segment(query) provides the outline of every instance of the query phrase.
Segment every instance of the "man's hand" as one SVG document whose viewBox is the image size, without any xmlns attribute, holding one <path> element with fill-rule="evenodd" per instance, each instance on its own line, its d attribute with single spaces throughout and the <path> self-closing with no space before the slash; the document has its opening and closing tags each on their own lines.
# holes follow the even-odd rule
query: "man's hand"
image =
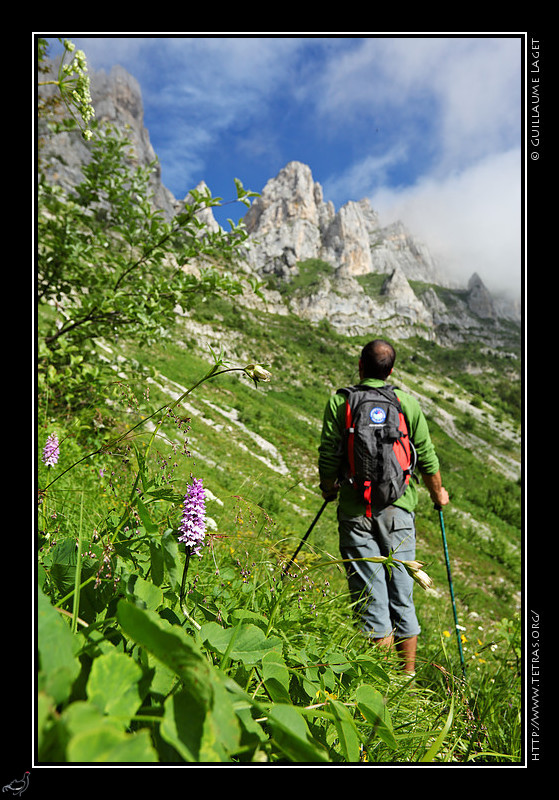
<svg viewBox="0 0 559 800">
<path fill-rule="evenodd" d="M 339 489 L 339 485 L 337 480 L 325 479 L 320 482 L 320 487 L 322 494 L 323 499 L 329 502 L 336 500 L 338 493 Z"/>
</svg>

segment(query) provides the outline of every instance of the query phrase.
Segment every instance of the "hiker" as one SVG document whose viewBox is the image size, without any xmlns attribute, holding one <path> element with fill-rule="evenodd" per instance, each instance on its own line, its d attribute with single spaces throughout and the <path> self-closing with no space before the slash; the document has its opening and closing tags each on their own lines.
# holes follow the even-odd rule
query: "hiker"
<svg viewBox="0 0 559 800">
<path fill-rule="evenodd" d="M 318 462 L 321 489 L 324 500 L 338 500 L 338 520 L 340 552 L 343 559 L 356 559 L 394 554 L 394 558 L 401 560 L 415 560 L 415 509 L 418 499 L 416 482 L 406 474 L 401 496 L 383 508 L 375 507 L 374 486 L 365 497 L 359 490 L 359 479 L 349 480 L 346 429 L 346 400 L 349 393 L 341 391 L 330 397 L 325 409 Z M 404 672 L 414 674 L 417 639 L 420 629 L 413 600 L 413 580 L 403 568 L 393 567 L 390 576 L 384 564 L 368 561 L 349 561 L 345 563 L 350 593 L 359 617 L 362 632 L 377 645 L 395 646 L 402 660 Z M 416 456 L 416 466 L 435 505 L 442 506 L 449 502 L 448 494 L 441 481 L 438 458 L 431 440 L 426 420 L 417 399 L 397 388 L 396 392 Z M 386 382 L 392 371 L 396 355 L 393 346 L 377 338 L 363 347 L 359 363 L 360 387 L 376 387 L 386 391 Z M 384 411 L 375 406 L 370 412 L 370 420 L 384 419 Z"/>
</svg>

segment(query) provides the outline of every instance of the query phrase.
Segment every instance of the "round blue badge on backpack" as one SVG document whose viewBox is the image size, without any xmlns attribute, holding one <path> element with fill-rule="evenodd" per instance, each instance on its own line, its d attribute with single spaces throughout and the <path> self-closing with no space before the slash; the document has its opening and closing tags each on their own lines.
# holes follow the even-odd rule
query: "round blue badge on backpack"
<svg viewBox="0 0 559 800">
<path fill-rule="evenodd" d="M 370 412 L 370 418 L 373 423 L 378 424 L 383 423 L 386 418 L 386 414 L 385 410 L 379 407 L 374 407 Z"/>
</svg>

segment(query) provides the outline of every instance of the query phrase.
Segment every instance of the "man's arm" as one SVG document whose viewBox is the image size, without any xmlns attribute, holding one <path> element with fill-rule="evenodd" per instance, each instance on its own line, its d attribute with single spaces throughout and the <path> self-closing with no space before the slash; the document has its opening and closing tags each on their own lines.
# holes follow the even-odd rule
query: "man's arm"
<svg viewBox="0 0 559 800">
<path fill-rule="evenodd" d="M 423 481 L 428 490 L 434 504 L 438 506 L 442 506 L 449 503 L 449 496 L 447 490 L 442 485 L 442 481 L 440 471 L 433 474 L 421 473 Z"/>
<path fill-rule="evenodd" d="M 340 445 L 343 434 L 339 416 L 340 410 L 345 401 L 341 395 L 333 395 L 326 405 L 323 417 L 323 423 L 320 444 L 318 450 L 319 454 L 318 461 L 319 480 L 323 498 L 329 501 L 336 499 L 339 489 L 338 477 L 341 459 Z"/>
</svg>

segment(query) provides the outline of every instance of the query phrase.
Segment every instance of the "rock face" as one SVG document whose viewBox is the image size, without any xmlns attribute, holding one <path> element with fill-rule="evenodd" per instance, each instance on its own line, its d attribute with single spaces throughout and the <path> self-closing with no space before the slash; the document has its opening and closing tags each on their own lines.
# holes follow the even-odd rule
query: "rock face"
<svg viewBox="0 0 559 800">
<path fill-rule="evenodd" d="M 401 221 L 382 228 L 377 214 L 366 199 L 348 202 L 336 212 L 332 203 L 324 201 L 322 187 L 314 181 L 309 166 L 298 162 L 290 162 L 273 178 L 269 180 L 245 217 L 250 243 L 246 256 L 249 267 L 263 278 L 272 276 L 281 282 L 293 282 L 307 260 L 324 261 L 324 271 L 304 290 L 290 294 L 289 307 L 291 311 L 314 322 L 325 319 L 341 331 L 357 335 L 383 330 L 397 339 L 416 335 L 450 344 L 472 335 L 494 343 L 501 314 L 479 276 L 474 274 L 465 290 L 452 289 L 424 244 L 413 237 Z M 423 285 L 414 290 L 410 282 Z"/>
<path fill-rule="evenodd" d="M 331 202 L 324 201 L 322 186 L 313 179 L 310 167 L 293 160 L 268 181 L 244 217 L 249 245 L 244 252 L 244 268 L 268 283 L 275 282 L 275 291 L 268 287 L 269 307 L 278 313 L 293 312 L 314 322 L 325 320 L 341 331 L 351 334 L 382 334 L 400 338 L 416 335 L 451 344 L 473 334 L 493 345 L 504 319 L 519 321 L 515 311 L 493 300 L 477 273 L 473 275 L 467 287 L 462 290 L 451 289 L 440 265 L 436 264 L 425 245 L 414 238 L 401 222 L 383 227 L 367 199 L 348 202 L 337 211 Z M 156 157 L 143 121 L 143 107 L 140 86 L 123 67 L 115 66 L 108 75 L 102 71 L 91 74 L 91 93 L 97 119 L 129 131 L 137 161 L 141 166 L 154 162 Z M 51 179 L 69 188 L 80 180 L 80 167 L 90 158 L 88 147 L 78 133 L 62 133 L 52 138 L 42 153 L 42 160 Z M 170 217 L 182 206 L 161 182 L 160 171 L 156 168 L 151 180 L 155 204 Z M 316 273 L 305 289 L 285 293 L 276 289 L 291 285 L 312 260 Z M 204 219 L 212 229 L 218 226 L 209 208 Z"/>
<path fill-rule="evenodd" d="M 324 227 L 334 215 L 333 205 L 324 203 L 320 185 L 314 182 L 309 168 L 296 162 L 292 162 L 279 172 L 277 177 L 268 181 L 260 197 L 255 200 L 244 219 L 246 228 L 251 238 L 251 246 L 247 253 L 247 261 L 254 270 L 264 275 L 272 273 L 288 281 L 297 271 L 297 262 L 317 257 L 321 249 L 321 233 Z"/>
<path fill-rule="evenodd" d="M 496 319 L 497 315 L 496 308 L 490 294 L 476 272 L 470 279 L 468 285 L 468 306 L 473 313 L 482 318 L 491 319 Z"/>
<path fill-rule="evenodd" d="M 117 65 L 107 74 L 102 70 L 90 73 L 90 89 L 96 120 L 102 123 L 109 123 L 121 130 L 127 130 L 134 148 L 135 158 L 139 166 L 146 166 L 156 160 L 156 155 L 151 144 L 148 131 L 144 126 L 143 115 L 143 105 L 140 87 L 136 79 L 123 68 Z M 42 160 L 47 174 L 52 180 L 69 189 L 81 180 L 81 165 L 87 163 L 90 158 L 89 148 L 79 132 L 71 131 L 57 134 L 47 140 L 41 153 Z M 157 164 L 150 183 L 153 192 L 155 204 L 170 216 L 178 211 L 178 204 L 170 191 L 162 184 L 159 166 Z M 41 87 L 41 93 L 48 94 L 53 92 L 51 87 Z M 52 68 L 53 73 L 58 69 L 56 60 Z"/>
</svg>

